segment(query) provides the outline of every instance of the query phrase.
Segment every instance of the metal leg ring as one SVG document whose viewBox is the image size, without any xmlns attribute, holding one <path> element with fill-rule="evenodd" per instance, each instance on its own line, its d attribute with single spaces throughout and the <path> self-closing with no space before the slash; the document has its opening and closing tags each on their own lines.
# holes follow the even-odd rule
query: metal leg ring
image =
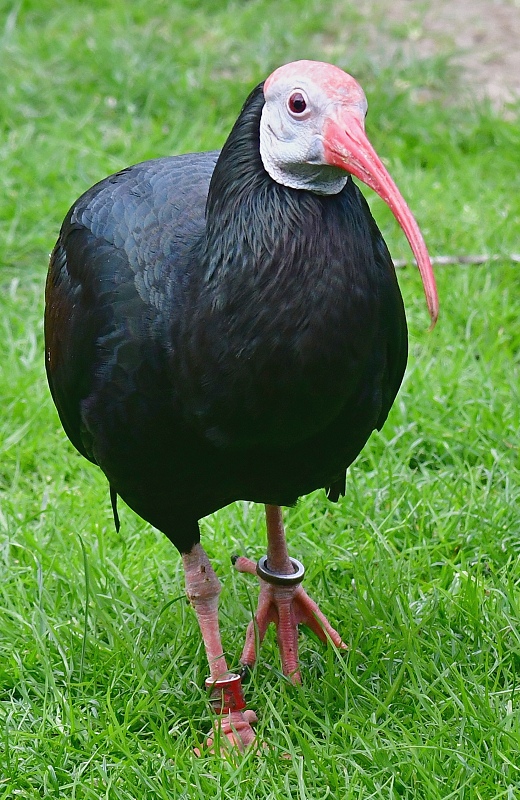
<svg viewBox="0 0 520 800">
<path fill-rule="evenodd" d="M 304 579 L 305 569 L 303 564 L 294 558 L 290 558 L 291 563 L 295 571 L 291 574 L 284 574 L 271 571 L 267 566 L 267 555 L 260 558 L 257 564 L 256 571 L 258 576 L 263 580 L 269 583 L 280 586 L 293 586 L 299 584 Z"/>
</svg>

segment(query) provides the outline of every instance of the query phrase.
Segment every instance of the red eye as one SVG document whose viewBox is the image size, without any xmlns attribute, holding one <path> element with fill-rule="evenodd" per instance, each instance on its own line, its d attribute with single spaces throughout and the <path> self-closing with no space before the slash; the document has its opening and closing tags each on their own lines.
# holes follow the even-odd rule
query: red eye
<svg viewBox="0 0 520 800">
<path fill-rule="evenodd" d="M 307 106 L 306 100 L 301 92 L 294 92 L 290 97 L 288 102 L 288 106 L 290 111 L 295 114 L 301 114 L 306 110 Z"/>
</svg>

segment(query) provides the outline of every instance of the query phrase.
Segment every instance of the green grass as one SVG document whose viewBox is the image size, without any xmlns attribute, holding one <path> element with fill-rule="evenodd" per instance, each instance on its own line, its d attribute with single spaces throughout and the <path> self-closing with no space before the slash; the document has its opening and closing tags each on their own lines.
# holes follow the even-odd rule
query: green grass
<svg viewBox="0 0 520 800">
<path fill-rule="evenodd" d="M 519 400 L 520 308 L 518 269 L 505 255 L 518 249 L 520 125 L 495 118 L 487 108 L 457 105 L 460 87 L 442 58 L 412 65 L 398 58 L 389 65 L 366 50 L 361 17 L 352 9 L 320 0 L 254 0 L 236 3 L 144 0 L 57 4 L 26 1 L 1 4 L 0 61 L 0 513 L 0 798 L 237 798 L 513 798 L 520 795 L 520 705 L 516 686 L 520 660 L 520 404 Z M 260 715 L 258 734 L 270 749 L 234 762 L 191 754 L 209 726 L 208 706 L 201 688 L 207 668 L 194 616 L 184 600 L 181 561 L 164 537 L 123 508 L 121 534 L 113 531 L 105 480 L 68 445 L 47 392 L 42 355 L 42 295 L 47 259 L 67 208 L 84 189 L 118 167 L 152 156 L 220 146 L 249 89 L 277 65 L 298 57 L 326 58 L 357 74 L 370 97 L 369 134 L 416 214 L 433 254 L 494 252 L 505 258 L 484 266 L 439 268 L 441 319 L 430 334 L 420 282 L 414 270 L 399 271 L 411 328 L 411 355 L 406 380 L 383 432 L 373 437 L 349 475 L 347 496 L 332 506 L 319 491 L 286 512 L 291 551 L 308 566 L 307 587 L 351 646 L 345 655 L 323 647 L 310 633 L 300 637 L 304 686 L 291 687 L 281 674 L 273 635 L 269 635 L 246 696 Z M 261 508 L 239 503 L 203 521 L 203 541 L 223 581 L 221 622 L 230 661 L 236 665 L 257 590 L 252 579 L 232 573 L 228 555 L 238 551 L 257 558 L 266 549 Z M 406 241 L 382 202 L 369 199 L 395 257 L 408 256 Z M 424 88 L 432 98 L 425 104 L 408 87 Z"/>
</svg>

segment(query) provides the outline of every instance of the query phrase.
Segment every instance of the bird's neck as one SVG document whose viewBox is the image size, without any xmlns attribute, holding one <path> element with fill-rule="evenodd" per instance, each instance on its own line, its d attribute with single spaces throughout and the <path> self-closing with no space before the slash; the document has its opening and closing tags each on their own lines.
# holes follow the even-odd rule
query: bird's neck
<svg viewBox="0 0 520 800">
<path fill-rule="evenodd" d="M 230 235 L 235 236 L 240 233 L 241 226 L 246 223 L 250 210 L 251 201 L 263 194 L 270 181 L 262 163 L 259 148 L 259 129 L 261 113 L 264 103 L 262 83 L 251 92 L 224 145 L 217 161 L 210 183 L 206 208 L 208 249 L 219 244 L 227 229 L 231 226 Z"/>
<path fill-rule="evenodd" d="M 255 283 L 264 285 L 270 279 L 277 281 L 284 264 L 307 266 L 312 260 L 312 250 L 317 238 L 317 233 L 323 230 L 323 197 L 311 192 L 285 187 L 272 179 L 265 169 L 260 154 L 260 121 L 264 100 L 262 83 L 249 96 L 222 150 L 214 170 L 209 189 L 206 212 L 205 280 L 218 282 L 221 287 L 228 281 L 236 286 L 244 279 Z"/>
<path fill-rule="evenodd" d="M 289 325 L 299 327 L 330 324 L 331 341 L 335 339 L 334 327 L 345 324 L 355 305 L 362 318 L 368 314 L 375 297 L 373 247 L 370 216 L 358 191 L 350 179 L 340 194 L 325 196 L 280 185 L 269 176 L 262 163 L 259 148 L 259 128 L 264 99 L 261 85 L 251 93 L 222 150 L 214 170 L 208 194 L 206 228 L 200 290 L 215 313 L 227 318 L 238 312 L 245 326 L 256 327 L 258 314 L 286 314 Z M 204 302 L 197 289 L 198 303 Z"/>
</svg>

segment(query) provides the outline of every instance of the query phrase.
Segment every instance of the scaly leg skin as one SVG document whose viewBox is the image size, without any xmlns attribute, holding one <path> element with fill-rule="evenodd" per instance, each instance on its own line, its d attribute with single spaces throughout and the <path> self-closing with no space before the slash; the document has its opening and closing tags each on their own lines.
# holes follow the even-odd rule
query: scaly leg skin
<svg viewBox="0 0 520 800">
<path fill-rule="evenodd" d="M 189 553 L 183 555 L 187 595 L 196 613 L 205 648 L 210 670 L 209 684 L 229 680 L 232 676 L 228 669 L 221 641 L 218 619 L 218 600 L 221 587 L 218 579 L 201 544 L 196 544 Z M 218 714 L 206 744 L 209 752 L 214 752 L 213 744 L 220 734 L 221 745 L 228 744 L 242 752 L 255 741 L 255 734 L 250 724 L 256 721 L 256 714 L 252 711 L 228 708 Z M 225 706 L 233 705 L 233 697 L 222 691 L 222 701 Z M 240 683 L 238 679 L 238 691 L 241 699 Z M 200 756 L 202 752 L 196 748 L 195 753 Z M 225 747 L 221 746 L 222 753 L 226 752 Z M 219 695 L 217 690 L 217 707 Z"/>
<path fill-rule="evenodd" d="M 264 637 L 268 626 L 272 622 L 276 625 L 283 672 L 295 683 L 301 683 L 301 678 L 298 660 L 298 624 L 303 623 L 313 630 L 323 642 L 327 642 L 329 637 L 338 649 L 347 649 L 341 638 L 332 627 L 315 602 L 309 597 L 300 584 L 289 586 L 282 586 L 267 582 L 260 578 L 260 593 L 255 620 L 250 623 L 247 630 L 245 646 L 241 658 L 241 663 L 249 668 L 256 662 L 256 629 L 260 645 Z M 289 575 L 294 572 L 294 566 L 288 556 L 281 510 L 278 506 L 265 505 L 268 543 L 267 560 L 268 569 L 274 573 Z M 257 564 L 244 557 L 235 558 L 235 568 L 239 571 L 257 575 Z"/>
</svg>

